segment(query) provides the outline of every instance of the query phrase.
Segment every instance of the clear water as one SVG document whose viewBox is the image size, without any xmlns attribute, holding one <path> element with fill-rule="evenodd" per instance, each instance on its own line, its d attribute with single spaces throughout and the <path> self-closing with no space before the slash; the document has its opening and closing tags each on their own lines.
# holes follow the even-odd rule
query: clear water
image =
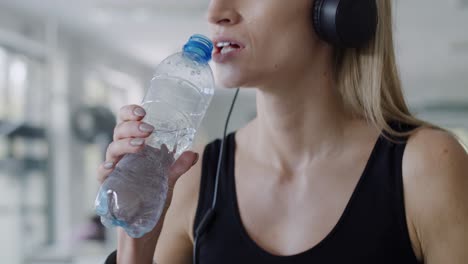
<svg viewBox="0 0 468 264">
<path fill-rule="evenodd" d="M 208 107 L 214 92 L 214 82 L 211 69 L 208 64 L 196 59 L 201 57 L 198 53 L 194 57 L 189 44 L 202 38 L 194 38 L 189 42 L 187 51 L 171 55 L 156 68 L 155 75 L 145 95 L 142 105 L 147 114 L 143 121 L 154 126 L 155 130 L 146 141 L 144 149 L 139 153 L 125 155 L 101 187 L 95 202 L 96 213 L 101 216 L 102 223 L 108 227 L 115 226 L 121 226 L 126 230 L 127 234 L 133 237 L 140 237 L 152 230 L 159 220 L 164 209 L 168 190 L 168 176 L 169 168 L 182 153 L 191 147 L 196 132 Z"/>
<path fill-rule="evenodd" d="M 152 230 L 160 218 L 165 206 L 168 189 L 168 171 L 173 162 L 185 151 L 191 147 L 196 131 L 203 117 L 211 98 L 211 94 L 205 94 L 189 82 L 176 78 L 170 78 L 166 76 L 166 78 L 155 78 L 152 83 L 153 89 L 149 90 L 142 105 L 147 114 L 143 121 L 154 126 L 155 130 L 146 141 L 146 145 L 142 152 L 134 154 L 127 154 L 117 165 L 115 169 L 101 187 L 95 202 L 96 213 L 101 216 L 102 223 L 108 227 L 119 226 L 125 229 L 128 235 L 137 238 Z"/>
<path fill-rule="evenodd" d="M 142 105 L 147 114 L 143 121 L 154 126 L 155 130 L 151 136 L 147 139 L 147 144 L 154 147 L 159 148 L 162 144 L 166 144 L 169 149 L 174 152 L 176 158 L 192 145 L 193 139 L 209 104 L 212 95 L 207 89 L 199 88 L 184 79 L 166 76 L 161 76 L 153 78 L 152 85 L 153 89 L 149 90 Z"/>
<path fill-rule="evenodd" d="M 171 107 L 167 104 L 163 102 L 149 102 L 142 105 L 146 109 L 147 115 L 143 121 L 154 126 L 155 129 L 151 135 L 146 139 L 146 144 L 155 148 L 159 148 L 164 145 L 173 153 L 176 158 L 178 157 L 192 145 L 196 132 L 189 115 Z"/>
<path fill-rule="evenodd" d="M 168 188 L 168 171 L 174 160 L 174 154 L 169 151 L 164 145 L 159 150 L 150 146 L 146 146 L 140 153 L 126 155 L 118 164 L 113 172 L 100 188 L 95 204 L 97 214 L 101 216 L 101 221 L 106 227 L 119 226 L 123 227 L 130 236 L 138 238 L 142 236 L 153 229 L 161 215 L 165 204 Z"/>
</svg>

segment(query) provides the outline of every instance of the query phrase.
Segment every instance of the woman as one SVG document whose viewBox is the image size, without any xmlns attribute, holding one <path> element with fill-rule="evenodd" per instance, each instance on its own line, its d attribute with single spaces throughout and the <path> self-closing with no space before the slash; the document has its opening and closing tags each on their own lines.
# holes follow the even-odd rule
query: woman
<svg viewBox="0 0 468 264">
<path fill-rule="evenodd" d="M 465 151 L 452 136 L 411 116 L 404 101 L 396 68 L 392 40 L 391 0 L 378 0 L 378 26 L 376 36 L 366 47 L 358 49 L 339 49 L 321 40 L 314 31 L 311 16 L 313 0 L 211 0 L 208 15 L 215 43 L 228 42 L 237 44 L 217 57 L 217 80 L 225 87 L 256 87 L 258 118 L 228 137 L 226 155 L 221 175 L 216 219 L 199 242 L 199 263 L 402 263 L 455 264 L 468 263 L 468 176 L 468 159 Z M 195 152 L 185 152 L 172 167 L 170 185 L 175 187 L 168 198 L 167 211 L 154 230 L 141 239 L 132 239 L 119 230 L 117 257 L 119 263 L 151 263 L 153 258 L 158 263 L 191 263 L 194 231 L 211 202 L 213 181 L 219 145 L 217 141 L 207 145 L 200 158 Z M 122 155 L 139 151 L 145 139 L 154 128 L 140 121 L 146 113 L 142 108 L 133 105 L 122 108 L 120 116 L 122 121 L 115 130 L 115 141 L 109 146 L 106 162 L 99 168 L 100 182 L 104 180 Z"/>
</svg>

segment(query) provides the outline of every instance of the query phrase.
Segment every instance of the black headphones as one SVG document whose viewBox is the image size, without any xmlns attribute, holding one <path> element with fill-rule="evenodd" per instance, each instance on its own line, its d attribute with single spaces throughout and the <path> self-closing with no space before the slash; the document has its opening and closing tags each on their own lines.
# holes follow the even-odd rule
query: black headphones
<svg viewBox="0 0 468 264">
<path fill-rule="evenodd" d="M 376 0 L 314 0 L 313 15 L 313 22 L 315 30 L 319 37 L 334 46 L 345 48 L 358 48 L 365 45 L 375 36 L 378 20 L 377 7 Z"/>
</svg>

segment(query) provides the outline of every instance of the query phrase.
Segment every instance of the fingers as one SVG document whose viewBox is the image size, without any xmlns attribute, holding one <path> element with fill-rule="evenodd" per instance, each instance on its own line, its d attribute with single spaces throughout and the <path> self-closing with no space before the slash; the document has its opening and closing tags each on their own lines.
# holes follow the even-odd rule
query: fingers
<svg viewBox="0 0 468 264">
<path fill-rule="evenodd" d="M 142 119 L 146 114 L 145 110 L 140 106 L 136 105 L 128 105 L 121 108 L 119 114 L 119 118 L 122 122 L 129 121 L 138 121 Z"/>
<path fill-rule="evenodd" d="M 97 179 L 100 184 L 102 184 L 109 175 L 110 175 L 114 168 L 114 163 L 112 162 L 103 162 L 98 168 L 98 172 Z"/>
<path fill-rule="evenodd" d="M 141 150 L 144 145 L 144 138 L 148 137 L 154 129 L 154 127 L 141 121 L 146 114 L 145 110 L 140 106 L 136 105 L 128 105 L 121 108 L 119 114 L 119 118 L 122 122 L 114 129 L 114 141 L 109 146 L 106 153 L 106 161 L 99 166 L 98 171 L 98 181 L 102 184 L 103 182 L 110 174 L 119 160 L 127 153 L 135 153 Z"/>
<path fill-rule="evenodd" d="M 185 174 L 189 169 L 197 163 L 199 158 L 199 154 L 194 152 L 188 151 L 183 153 L 171 167 L 169 173 L 169 186 L 173 187 L 178 179 L 179 179 L 181 175 Z"/>
<path fill-rule="evenodd" d="M 106 162 L 112 162 L 115 164 L 120 160 L 123 155 L 131 153 L 136 153 L 140 151 L 144 146 L 145 140 L 142 138 L 125 138 L 127 139 L 123 139 L 116 141 L 112 142 L 109 146 L 106 153 Z"/>
<path fill-rule="evenodd" d="M 139 121 L 125 121 L 116 126 L 116 127 L 114 131 L 114 141 L 117 141 L 121 139 L 128 138 L 145 138 L 149 136 L 154 130 L 153 126 L 143 122 Z"/>
<path fill-rule="evenodd" d="M 98 171 L 98 181 L 102 184 L 107 177 L 108 177 L 113 170 L 115 166 L 124 155 L 126 154 L 139 152 L 144 147 L 145 141 L 143 138 L 127 138 L 116 141 L 112 142 L 109 146 L 106 153 L 106 161 L 99 166 Z"/>
</svg>

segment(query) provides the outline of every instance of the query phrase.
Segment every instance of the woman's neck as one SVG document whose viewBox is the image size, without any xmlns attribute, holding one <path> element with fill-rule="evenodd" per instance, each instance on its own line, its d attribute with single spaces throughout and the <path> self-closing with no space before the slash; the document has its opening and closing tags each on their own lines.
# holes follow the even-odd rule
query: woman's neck
<svg viewBox="0 0 468 264">
<path fill-rule="evenodd" d="M 257 118 L 252 124 L 250 128 L 255 135 L 250 140 L 258 149 L 262 153 L 268 153 L 273 164 L 280 166 L 285 169 L 305 167 L 310 160 L 337 151 L 343 141 L 345 131 L 352 119 L 346 113 L 339 95 L 334 84 L 331 67 L 323 67 L 319 69 L 310 68 L 306 73 L 290 75 L 284 80 L 275 80 L 275 84 L 258 89 L 257 96 Z"/>
</svg>

